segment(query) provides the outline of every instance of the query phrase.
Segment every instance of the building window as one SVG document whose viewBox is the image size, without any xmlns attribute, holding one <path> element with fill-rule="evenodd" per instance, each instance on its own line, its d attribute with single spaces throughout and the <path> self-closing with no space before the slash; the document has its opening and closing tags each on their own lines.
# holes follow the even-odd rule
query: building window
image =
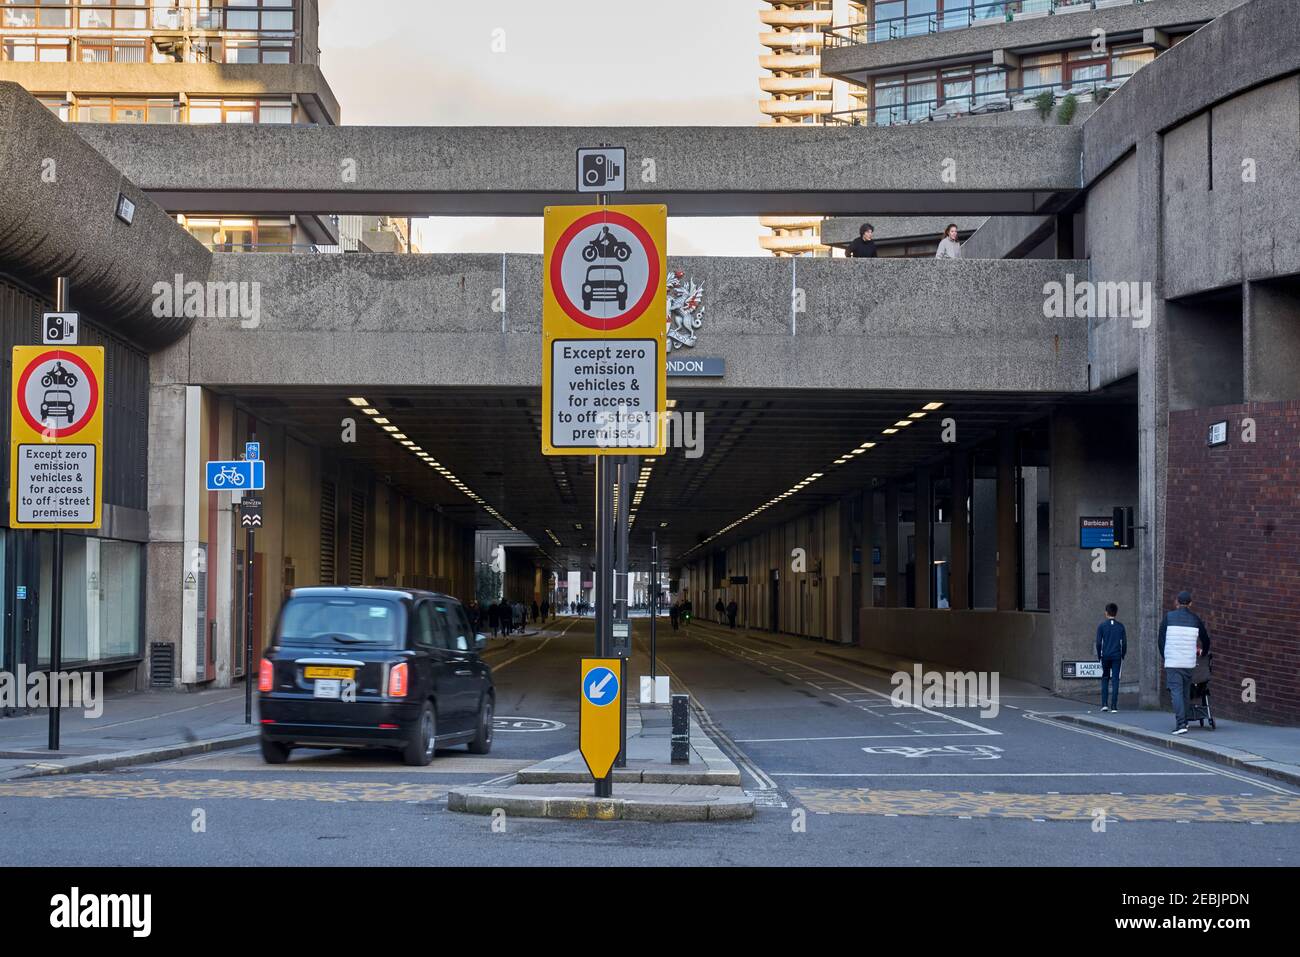
<svg viewBox="0 0 1300 957">
<path fill-rule="evenodd" d="M 286 218 L 241 219 L 225 218 L 198 218 L 190 217 L 182 223 L 193 236 L 215 252 L 291 252 L 293 248 L 293 222 Z"/>
<path fill-rule="evenodd" d="M 69 62 L 69 42 L 65 39 L 46 39 L 12 38 L 3 39 L 3 45 L 0 49 L 4 60 L 14 62 Z"/>
<path fill-rule="evenodd" d="M 143 546 L 138 543 L 65 534 L 64 549 L 63 615 L 61 657 L 65 665 L 82 665 L 106 660 L 139 657 L 143 649 L 141 608 L 143 564 Z M 38 660 L 47 667 L 50 659 L 50 604 L 48 600 L 39 603 Z M 40 551 L 40 595 L 52 594 L 52 549 L 46 536 L 38 536 L 45 540 L 36 544 Z"/>
<path fill-rule="evenodd" d="M 1047 54 L 1045 55 L 1029 56 L 1022 58 L 1022 85 L 1025 92 L 1032 92 L 1046 89 L 1060 92 L 1062 81 L 1062 54 Z"/>
<path fill-rule="evenodd" d="M 179 121 L 179 108 L 173 100 L 162 98 L 147 99 L 130 97 L 113 98 L 83 98 L 78 102 L 76 114 L 78 122 L 97 123 L 174 123 Z"/>
<path fill-rule="evenodd" d="M 19 8 L 11 9 L 8 0 L 3 12 L 3 19 L 0 24 L 6 27 L 26 28 L 43 27 L 65 29 L 70 28 L 72 24 L 69 0 L 25 0 Z"/>
<path fill-rule="evenodd" d="M 194 99 L 189 102 L 189 122 L 193 124 L 215 124 L 219 123 L 246 124 L 266 123 L 273 124 L 293 123 L 293 102 L 286 100 L 234 100 Z"/>
</svg>

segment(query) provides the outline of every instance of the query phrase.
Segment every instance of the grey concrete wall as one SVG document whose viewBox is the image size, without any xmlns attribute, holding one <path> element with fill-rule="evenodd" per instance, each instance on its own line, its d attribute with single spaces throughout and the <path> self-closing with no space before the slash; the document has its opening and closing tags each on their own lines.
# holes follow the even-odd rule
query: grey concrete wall
<svg viewBox="0 0 1300 957">
<path fill-rule="evenodd" d="M 1239 404 L 1243 401 L 1243 308 L 1241 296 L 1235 294 L 1204 302 L 1168 303 L 1166 309 L 1169 342 L 1168 365 L 1169 407 L 1171 412 L 1201 407 Z"/>
<path fill-rule="evenodd" d="M 1089 280 L 1096 282 L 1126 282 L 1136 280 L 1139 238 L 1137 162 L 1132 155 L 1122 161 L 1090 190 L 1085 208 L 1085 247 L 1083 251 L 1090 263 Z M 1130 318 L 1090 318 L 1090 363 L 1092 388 L 1103 388 L 1137 373 L 1139 337 L 1144 333 L 1134 327 Z"/>
<path fill-rule="evenodd" d="M 863 647 L 884 655 L 897 656 L 896 667 L 908 671 L 914 662 L 959 670 L 997 671 L 1003 678 L 1025 681 L 1051 688 L 1053 671 L 1052 614 L 1035 612 L 897 608 L 864 608 L 859 611 Z"/>
<path fill-rule="evenodd" d="M 1241 92 L 1300 71 L 1300 18 L 1296 18 L 1293 0 L 1228 0 L 1233 8 L 1136 73 L 1084 124 L 1085 146 L 1084 181 L 1091 184 L 1144 138 L 1170 128 Z M 1144 5 L 1154 9 L 1167 1 Z"/>
<path fill-rule="evenodd" d="M 1072 392 L 1086 387 L 1086 322 L 1043 317 L 1043 286 L 1072 270 L 1082 274 L 1084 263 L 1035 261 L 837 260 L 687 257 L 670 259 L 669 266 L 704 285 L 707 307 L 695 354 L 725 358 L 726 379 L 696 379 L 692 385 L 737 388 Z M 169 353 L 167 376 L 196 384 L 413 384 L 538 386 L 540 381 L 541 257 L 532 256 L 353 255 L 311 256 L 265 254 L 214 256 L 214 280 L 259 283 L 262 311 L 257 328 L 241 328 L 238 319 L 202 319 L 189 341 L 189 351 Z M 794 312 L 793 289 L 806 298 L 806 311 Z M 503 297 L 505 313 L 492 309 Z"/>
<path fill-rule="evenodd" d="M 628 202 L 668 203 L 672 215 L 770 215 L 854 213 L 866 207 L 885 213 L 1029 213 L 1078 188 L 1082 129 L 1047 125 L 1005 128 L 956 124 L 927 124 L 911 127 L 692 127 L 688 136 L 679 128 L 303 127 L 215 125 L 170 127 L 128 124 L 76 124 L 87 142 L 172 209 L 193 209 L 198 194 L 205 210 L 394 214 L 538 215 L 547 204 L 582 202 L 575 190 L 575 149 L 603 142 L 627 146 Z M 946 159 L 955 164 L 956 182 L 943 179 Z"/>
<path fill-rule="evenodd" d="M 130 63 L 25 63 L 0 61 L 0 81 L 13 81 L 33 93 L 96 95 L 133 95 L 166 96 L 184 94 L 192 96 L 219 95 L 230 97 L 298 94 L 315 99 L 329 122 L 338 123 L 340 114 L 338 101 L 319 67 L 311 64 Z"/>
<path fill-rule="evenodd" d="M 1050 687 L 1059 692 L 1090 690 L 1096 682 L 1060 679 L 1060 660 L 1095 660 L 1094 630 L 1103 617 L 1106 603 L 1113 601 L 1120 607 L 1119 620 L 1127 624 L 1130 646 L 1127 676 L 1122 672 L 1124 691 L 1138 687 L 1139 661 L 1153 651 L 1138 641 L 1143 608 L 1138 599 L 1138 550 L 1107 550 L 1104 571 L 1096 570 L 1093 552 L 1079 548 L 1079 517 L 1091 515 L 1110 515 L 1114 506 L 1138 504 L 1137 409 L 1130 404 L 1091 408 L 1059 409 L 1051 424 L 1051 599 L 1053 669 Z"/>
<path fill-rule="evenodd" d="M 206 279 L 211 255 L 116 169 L 18 85 L 0 81 L 0 194 L 0 269 L 35 287 L 52 287 L 55 276 L 68 276 L 78 306 L 106 329 L 148 350 L 181 337 L 191 324 L 186 318 L 157 318 L 151 313 L 153 282 L 181 271 L 189 278 Z M 136 204 L 134 224 L 128 227 L 114 216 L 120 191 Z"/>
<path fill-rule="evenodd" d="M 1041 238 L 1045 231 L 1049 236 L 1054 229 L 1054 217 L 1004 217 L 990 217 L 963 245 L 963 256 L 972 259 L 1002 259 L 1021 249 L 1033 238 Z"/>
<path fill-rule="evenodd" d="M 826 48 L 822 53 L 821 70 L 823 75 L 844 76 L 862 71 L 880 71 L 889 67 L 973 57 L 999 49 L 1022 50 L 1091 39 L 1091 30 L 1102 29 L 1112 37 L 1136 33 L 1140 36 L 1144 28 L 1166 29 L 1204 22 L 1247 0 L 1159 0 L 1159 2 L 984 25 L 852 46 Z"/>
<path fill-rule="evenodd" d="M 1296 196 L 1300 194 L 1300 168 L 1294 160 L 1300 149 L 1300 77 L 1292 76 L 1236 96 L 1170 130 L 1165 136 L 1166 175 L 1163 213 L 1166 232 L 1175 240 L 1166 246 L 1166 293 L 1172 298 L 1237 284 L 1245 280 L 1300 272 L 1300 231 L 1295 226 Z"/>
<path fill-rule="evenodd" d="M 1293 279 L 1274 283 L 1254 282 L 1247 284 L 1244 297 L 1243 340 L 1243 402 L 1279 402 L 1300 400 L 1300 283 Z"/>
</svg>

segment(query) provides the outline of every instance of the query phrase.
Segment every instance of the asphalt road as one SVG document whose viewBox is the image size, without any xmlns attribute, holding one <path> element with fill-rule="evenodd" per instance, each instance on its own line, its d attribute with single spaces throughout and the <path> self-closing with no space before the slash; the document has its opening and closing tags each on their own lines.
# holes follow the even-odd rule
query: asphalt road
<svg viewBox="0 0 1300 957">
<path fill-rule="evenodd" d="M 389 864 L 688 865 L 692 864 L 1027 865 L 1295 865 L 1300 858 L 1300 794 L 1276 782 L 1114 736 L 1053 722 L 1042 714 L 1081 707 L 1030 688 L 1003 688 L 996 717 L 975 708 L 894 708 L 889 676 L 829 658 L 815 642 L 793 647 L 696 622 L 689 635 L 660 627 L 659 663 L 702 710 L 698 716 L 738 764 L 760 807 L 752 821 L 704 824 L 507 820 L 502 832 L 489 819 L 447 812 L 444 795 L 451 784 L 486 782 L 577 746 L 576 658 L 592 649 L 592 620 L 560 619 L 544 631 L 489 651 L 498 689 L 498 732 L 491 756 L 471 757 L 461 747 L 440 752 L 431 767 L 413 770 L 383 752 L 296 752 L 288 766 L 266 766 L 254 747 L 94 775 L 38 779 L 0 784 L 0 865 Z M 648 668 L 644 620 L 638 622 L 633 675 Z"/>
</svg>

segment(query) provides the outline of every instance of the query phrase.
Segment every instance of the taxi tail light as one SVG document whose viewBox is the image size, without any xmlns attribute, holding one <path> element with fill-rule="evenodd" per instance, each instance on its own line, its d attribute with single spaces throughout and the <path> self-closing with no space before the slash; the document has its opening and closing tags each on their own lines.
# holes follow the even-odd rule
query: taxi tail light
<svg viewBox="0 0 1300 957">
<path fill-rule="evenodd" d="M 273 690 L 273 663 L 269 659 L 263 658 L 260 663 L 259 669 L 258 688 L 260 692 L 269 692 Z"/>
<path fill-rule="evenodd" d="M 407 696 L 408 684 L 408 666 L 406 662 L 402 662 L 393 666 L 389 672 L 388 685 L 388 697 L 401 698 Z"/>
</svg>

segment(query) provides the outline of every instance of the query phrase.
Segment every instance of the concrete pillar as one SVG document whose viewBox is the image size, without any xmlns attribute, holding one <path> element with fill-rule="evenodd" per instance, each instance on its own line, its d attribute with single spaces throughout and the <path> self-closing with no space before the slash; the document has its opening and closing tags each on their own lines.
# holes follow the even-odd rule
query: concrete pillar
<svg viewBox="0 0 1300 957">
<path fill-rule="evenodd" d="M 899 535 L 898 489 L 896 483 L 892 481 L 885 486 L 884 549 L 882 557 L 886 569 L 885 607 L 896 608 L 900 606 L 899 595 L 898 545 Z"/>
<path fill-rule="evenodd" d="M 1017 502 L 1015 465 L 1016 433 L 1011 427 L 998 430 L 997 491 L 997 550 L 998 554 L 997 597 L 997 610 L 1016 610 L 1018 603 L 1017 575 L 1019 562 L 1016 535 L 1016 506 Z"/>
<path fill-rule="evenodd" d="M 1282 402 L 1300 399 L 1300 283 L 1289 280 L 1281 282 L 1248 282 L 1245 286 L 1243 327 L 1244 401 L 1249 402 Z"/>
<path fill-rule="evenodd" d="M 873 585 L 874 569 L 872 558 L 874 547 L 878 544 L 875 521 L 875 491 L 867 488 L 862 494 L 861 506 L 862 520 L 862 533 L 860 538 L 862 551 L 860 566 L 860 608 L 869 608 L 874 605 L 874 589 Z"/>
<path fill-rule="evenodd" d="M 915 478 L 914 511 L 915 589 L 914 603 L 916 608 L 927 609 L 933 606 L 932 587 L 932 575 L 931 532 L 933 509 L 931 474 L 929 468 L 916 469 Z"/>
<path fill-rule="evenodd" d="M 1158 134 L 1150 134 L 1137 143 L 1138 207 L 1135 211 L 1139 232 L 1137 267 L 1140 280 L 1151 283 L 1153 311 L 1148 327 L 1138 330 L 1139 441 L 1138 466 L 1139 507 L 1137 517 L 1139 628 L 1137 632 L 1138 662 L 1140 673 L 1139 706 L 1156 707 L 1160 699 L 1156 638 L 1160 611 L 1163 606 L 1165 487 L 1168 447 L 1169 381 L 1168 358 L 1168 309 L 1163 292 L 1163 138 Z"/>
<path fill-rule="evenodd" d="M 963 610 L 971 608 L 969 582 L 970 558 L 970 543 L 968 513 L 968 498 L 970 494 L 970 453 L 966 450 L 955 450 L 952 456 L 952 490 L 953 508 L 950 530 L 950 608 Z"/>
</svg>

